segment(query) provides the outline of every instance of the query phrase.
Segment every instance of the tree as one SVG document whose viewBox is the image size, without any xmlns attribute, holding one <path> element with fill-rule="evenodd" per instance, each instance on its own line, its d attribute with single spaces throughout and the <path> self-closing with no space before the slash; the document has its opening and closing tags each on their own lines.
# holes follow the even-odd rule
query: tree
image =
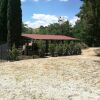
<svg viewBox="0 0 100 100">
<path fill-rule="evenodd" d="M 7 6 L 8 0 L 1 0 L 0 3 L 0 41 L 2 42 L 6 42 L 7 40 Z"/>
<path fill-rule="evenodd" d="M 40 26 L 39 30 L 39 34 L 46 34 L 46 27 L 42 26 Z"/>
<path fill-rule="evenodd" d="M 21 35 L 22 29 L 22 16 L 21 5 L 21 1 L 19 0 L 8 0 L 7 13 L 7 20 L 8 24 L 7 22 L 8 36 L 7 38 L 10 49 L 13 45 L 14 44 L 15 44 L 17 48 L 20 42 Z"/>
<path fill-rule="evenodd" d="M 22 23 L 22 31 L 23 33 L 27 33 L 28 27 L 26 24 Z"/>
<path fill-rule="evenodd" d="M 32 28 L 27 26 L 27 24 L 22 23 L 22 33 L 26 34 L 24 33 L 30 34 L 34 33 L 35 30 Z M 36 32 L 35 31 L 35 33 L 36 33 Z"/>
<path fill-rule="evenodd" d="M 72 33 L 73 31 L 73 36 L 80 39 L 81 41 L 87 44 L 88 44 L 89 41 L 87 40 L 90 40 L 89 37 L 90 39 L 89 34 L 86 33 L 85 28 L 85 23 L 82 22 L 84 21 L 78 20 L 73 28 Z"/>
<path fill-rule="evenodd" d="M 50 24 L 48 27 L 48 34 L 61 34 L 61 28 L 59 24 L 57 23 L 53 23 L 55 24 Z"/>
<path fill-rule="evenodd" d="M 50 34 L 63 35 L 73 36 L 72 31 L 72 27 L 70 23 L 68 22 L 70 21 L 65 21 L 65 22 L 58 24 L 60 23 L 57 23 L 51 24 L 45 27 L 41 26 L 38 30 L 38 33 L 41 34 Z"/>
<path fill-rule="evenodd" d="M 99 19 L 100 15 L 100 1 L 98 0 L 80 0 L 83 1 L 83 4 L 80 11 L 78 15 L 78 18 L 79 16 L 81 20 L 84 25 L 85 32 L 86 32 L 89 37 L 88 40 L 88 45 L 91 46 L 100 46 L 100 31 L 99 33 L 100 29 L 100 17 Z"/>
<path fill-rule="evenodd" d="M 68 22 L 70 21 L 65 21 L 61 26 L 62 34 L 65 35 L 69 36 L 73 36 L 72 31 L 72 27 L 70 23 Z"/>
</svg>

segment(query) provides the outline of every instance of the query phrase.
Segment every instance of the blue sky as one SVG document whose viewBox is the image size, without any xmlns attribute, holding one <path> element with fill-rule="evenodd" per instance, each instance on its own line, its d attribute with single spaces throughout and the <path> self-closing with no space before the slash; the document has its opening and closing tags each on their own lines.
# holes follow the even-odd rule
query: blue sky
<svg viewBox="0 0 100 100">
<path fill-rule="evenodd" d="M 75 17 L 75 15 L 79 12 L 80 8 L 80 7 L 82 4 L 83 3 L 79 0 L 21 0 L 22 2 L 23 19 L 23 22 L 27 24 L 28 24 L 29 27 L 37 28 L 42 25 L 44 26 L 48 26 L 50 24 L 59 22 L 58 21 L 58 17 L 61 16 L 66 20 L 69 20 L 71 24 L 73 24 L 74 25 L 76 20 L 79 18 Z"/>
</svg>

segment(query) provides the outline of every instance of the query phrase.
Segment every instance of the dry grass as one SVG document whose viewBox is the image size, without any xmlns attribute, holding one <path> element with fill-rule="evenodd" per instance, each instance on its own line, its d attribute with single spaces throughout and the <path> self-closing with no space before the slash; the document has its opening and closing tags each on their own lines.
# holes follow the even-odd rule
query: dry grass
<svg viewBox="0 0 100 100">
<path fill-rule="evenodd" d="M 94 49 L 96 48 L 92 48 L 90 49 L 84 50 L 82 55 L 76 56 L 61 57 L 37 59 L 26 60 L 15 62 L 9 62 L 1 63 L 0 66 L 0 100 L 100 100 L 100 57 L 95 56 Z"/>
</svg>

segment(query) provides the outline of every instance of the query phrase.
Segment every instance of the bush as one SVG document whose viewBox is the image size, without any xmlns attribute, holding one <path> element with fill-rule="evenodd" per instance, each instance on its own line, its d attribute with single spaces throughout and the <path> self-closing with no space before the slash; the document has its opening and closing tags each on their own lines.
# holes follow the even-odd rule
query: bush
<svg viewBox="0 0 100 100">
<path fill-rule="evenodd" d="M 77 43 L 77 44 L 81 49 L 85 49 L 88 48 L 88 45 L 82 42 L 83 43 Z"/>
<path fill-rule="evenodd" d="M 68 55 L 80 55 L 81 53 L 81 47 L 80 49 L 79 45 L 76 44 L 72 42 L 70 44 L 65 46 L 63 50 L 63 55 L 67 56 Z"/>
<path fill-rule="evenodd" d="M 66 54 L 69 55 L 73 55 L 74 53 L 74 42 L 72 42 L 67 46 L 66 50 Z"/>
<path fill-rule="evenodd" d="M 58 44 L 60 45 L 56 46 L 56 52 L 57 56 L 62 56 L 63 54 L 63 48 L 62 44 Z"/>
<path fill-rule="evenodd" d="M 58 45 L 53 44 L 49 44 L 49 52 L 52 57 L 57 56 L 62 56 L 75 55 L 80 55 L 81 53 L 81 45 L 78 43 L 70 42 L 70 44 L 64 43 L 63 45 L 62 43 Z M 45 49 L 46 47 L 45 46 L 45 42 L 43 41 L 39 41 L 37 42 L 38 46 L 38 50 L 32 54 L 35 55 L 39 55 L 39 57 L 45 57 L 45 51 L 46 53 Z M 35 58 L 35 56 L 32 57 Z"/>
<path fill-rule="evenodd" d="M 66 53 L 66 47 L 67 47 L 64 43 L 63 48 L 63 54 L 65 57 Z"/>
<path fill-rule="evenodd" d="M 80 46 L 77 44 L 75 44 L 74 48 L 75 48 L 74 52 L 75 50 L 75 54 L 80 55 L 81 55 L 82 51 Z"/>
<path fill-rule="evenodd" d="M 9 52 L 9 60 L 15 61 L 18 60 L 19 52 L 15 46 L 14 44 L 11 51 L 10 49 Z"/>
<path fill-rule="evenodd" d="M 55 45 L 54 44 L 50 44 L 49 47 L 49 52 L 52 57 L 56 56 L 55 55 Z"/>
<path fill-rule="evenodd" d="M 45 46 L 43 42 L 41 41 L 39 42 L 38 43 L 38 48 L 39 46 L 38 51 L 39 57 L 45 57 Z"/>
<path fill-rule="evenodd" d="M 68 55 L 67 50 L 66 50 L 68 46 L 69 45 L 65 44 L 63 46 L 63 54 L 64 56 Z"/>
<path fill-rule="evenodd" d="M 41 58 L 45 57 L 45 53 L 44 48 L 40 48 L 38 51 L 39 53 L 39 57 L 41 57 Z"/>
<path fill-rule="evenodd" d="M 32 59 L 35 59 L 40 58 L 38 57 L 40 56 L 36 55 L 31 56 L 34 58 Z"/>
<path fill-rule="evenodd" d="M 68 44 L 65 49 L 64 54 L 66 56 L 71 55 L 71 53 L 70 46 Z"/>
</svg>

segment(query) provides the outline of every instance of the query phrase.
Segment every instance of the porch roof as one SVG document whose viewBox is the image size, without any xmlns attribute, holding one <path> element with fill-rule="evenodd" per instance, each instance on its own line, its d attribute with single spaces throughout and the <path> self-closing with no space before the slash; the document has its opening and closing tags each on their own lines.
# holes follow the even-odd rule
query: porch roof
<svg viewBox="0 0 100 100">
<path fill-rule="evenodd" d="M 22 38 L 23 37 L 35 40 L 79 40 L 79 39 L 67 36 L 63 35 L 49 35 L 35 34 L 22 34 Z"/>
</svg>

